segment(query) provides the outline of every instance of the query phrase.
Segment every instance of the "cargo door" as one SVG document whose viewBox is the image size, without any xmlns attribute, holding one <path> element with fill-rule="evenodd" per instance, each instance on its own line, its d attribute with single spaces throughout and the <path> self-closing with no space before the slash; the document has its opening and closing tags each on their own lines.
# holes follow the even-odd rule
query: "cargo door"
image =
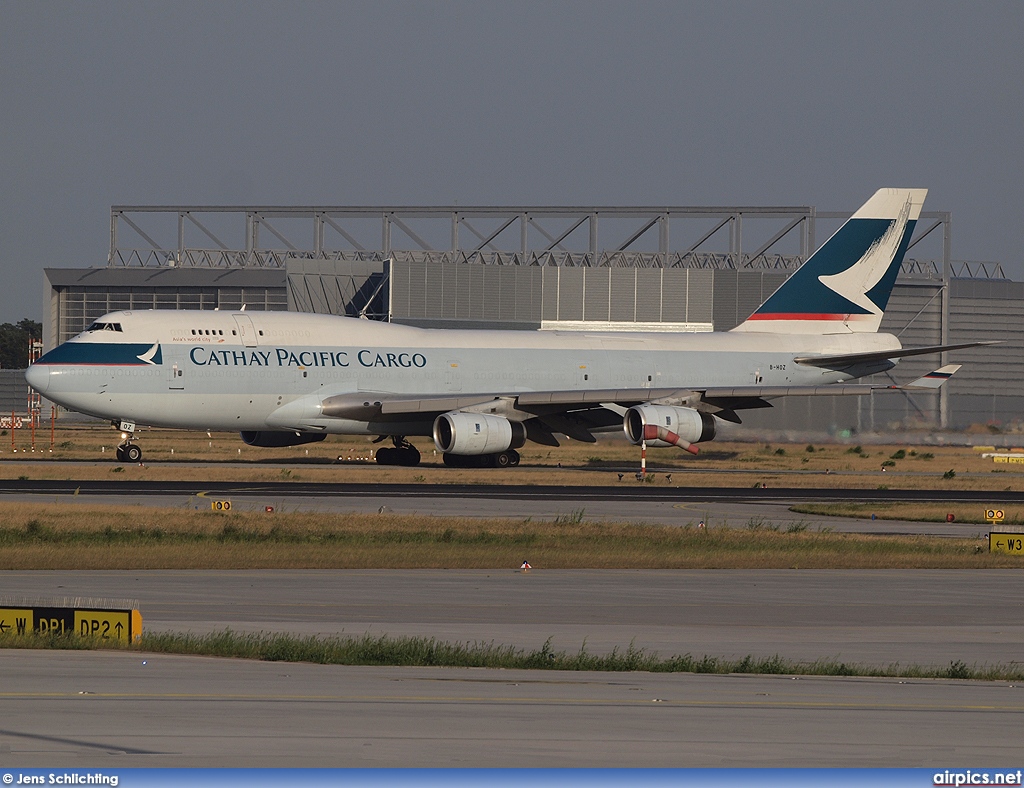
<svg viewBox="0 0 1024 788">
<path fill-rule="evenodd" d="M 236 323 L 239 336 L 242 342 L 245 347 L 258 347 L 258 342 L 257 333 L 250 317 L 240 313 L 235 313 L 233 317 Z"/>
<path fill-rule="evenodd" d="M 185 387 L 184 369 L 175 361 L 168 369 L 168 382 L 169 390 L 174 391 L 183 391 Z"/>
</svg>

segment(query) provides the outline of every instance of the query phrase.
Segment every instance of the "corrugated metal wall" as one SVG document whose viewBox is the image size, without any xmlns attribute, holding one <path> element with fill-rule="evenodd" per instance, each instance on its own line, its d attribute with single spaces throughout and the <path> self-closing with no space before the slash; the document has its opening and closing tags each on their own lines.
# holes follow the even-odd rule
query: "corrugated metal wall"
<svg viewBox="0 0 1024 788">
<path fill-rule="evenodd" d="M 951 383 L 951 404 L 958 423 L 964 424 L 1007 421 L 1024 418 L 1024 282 L 976 280 L 953 280 L 949 337 L 951 342 L 998 339 L 1001 344 L 951 355 L 968 365 Z"/>
<path fill-rule="evenodd" d="M 24 370 L 5 369 L 0 371 L 0 415 L 9 415 L 13 412 L 20 414 L 27 412 L 28 387 L 24 375 Z"/>
<path fill-rule="evenodd" d="M 726 285 L 722 299 L 717 296 L 717 277 L 738 272 L 689 269 L 660 269 L 465 265 L 439 262 L 405 261 L 391 263 L 390 286 L 391 319 L 396 322 L 438 326 L 484 321 L 535 327 L 543 321 L 600 321 L 706 323 L 722 320 L 734 325 L 763 301 L 762 294 L 774 290 L 786 275 L 772 272 L 743 272 L 744 296 L 736 298 L 733 282 Z M 296 276 L 289 270 L 290 288 Z M 331 264 L 347 267 L 346 260 Z M 300 287 L 314 290 L 316 285 L 305 285 Z"/>
<path fill-rule="evenodd" d="M 468 325 L 533 328 L 548 320 L 569 320 L 713 323 L 715 330 L 725 331 L 740 323 L 790 275 L 783 271 L 694 269 L 498 266 L 416 261 L 390 263 L 391 320 L 433 327 Z M 950 428 L 991 421 L 1007 422 L 1024 418 L 1024 283 L 989 280 L 952 280 L 949 298 L 949 343 L 993 338 L 1005 342 L 997 346 L 949 353 L 949 362 L 966 364 L 947 386 L 947 406 Z M 772 410 L 745 412 L 744 423 L 773 430 L 858 430 L 891 429 L 900 424 L 926 424 L 938 422 L 941 401 L 937 394 L 892 393 L 863 397 L 793 398 L 777 400 Z M 905 346 L 940 345 L 943 303 L 940 281 L 901 279 L 894 289 L 881 328 L 898 336 Z M 320 273 L 294 271 L 289 264 L 289 292 L 324 288 L 305 277 L 351 277 L 355 272 L 350 261 L 305 261 L 321 263 Z M 939 356 L 904 358 L 893 372 L 869 380 L 882 384 L 910 381 L 938 367 Z M 345 314 L 334 307 L 326 311 Z"/>
</svg>

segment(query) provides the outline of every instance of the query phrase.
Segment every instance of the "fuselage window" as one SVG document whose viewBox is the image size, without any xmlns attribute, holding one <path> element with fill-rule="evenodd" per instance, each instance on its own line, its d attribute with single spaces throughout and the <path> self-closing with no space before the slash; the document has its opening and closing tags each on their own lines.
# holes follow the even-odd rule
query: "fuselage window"
<svg viewBox="0 0 1024 788">
<path fill-rule="evenodd" d="M 196 335 L 196 330 L 194 329 L 191 330 L 192 335 Z"/>
</svg>

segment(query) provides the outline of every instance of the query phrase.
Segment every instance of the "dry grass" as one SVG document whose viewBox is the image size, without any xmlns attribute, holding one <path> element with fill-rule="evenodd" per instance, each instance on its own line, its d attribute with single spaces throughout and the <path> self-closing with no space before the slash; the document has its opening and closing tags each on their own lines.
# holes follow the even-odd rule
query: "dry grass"
<svg viewBox="0 0 1024 788">
<path fill-rule="evenodd" d="M 363 515 L 231 513 L 227 515 L 191 510 L 146 509 L 141 511 L 79 505 L 1 504 L 0 515 L 0 569 L 88 569 L 515 568 L 526 558 L 536 569 L 573 568 L 978 568 L 1019 566 L 1018 557 L 990 555 L 978 539 L 872 536 L 801 531 L 783 532 L 770 522 L 756 521 L 739 528 L 715 527 L 703 532 L 690 524 L 676 528 L 632 524 L 588 523 L 572 517 L 549 522 L 502 519 L 486 520 L 385 515 Z"/>
<path fill-rule="evenodd" d="M 118 464 L 112 457 L 119 434 L 106 427 L 60 426 L 50 453 L 48 429 L 37 434 L 36 452 L 29 451 L 27 435 L 20 431 L 15 437 L 19 451 L 12 453 L 8 436 L 0 436 L 0 478 L 219 481 L 273 481 L 452 484 L 469 483 L 560 485 L 605 485 L 638 484 L 632 474 L 639 467 L 639 451 L 618 435 L 601 436 L 595 445 L 566 441 L 560 449 L 527 444 L 521 451 L 524 463 L 517 469 L 458 470 L 443 466 L 429 439 L 415 438 L 424 458 L 419 468 L 378 467 L 370 458 L 375 447 L 367 438 L 332 436 L 320 444 L 272 449 L 245 446 L 236 433 L 207 433 L 150 429 L 138 434 L 145 454 L 145 466 Z M 654 486 L 716 487 L 721 486 L 749 487 L 760 483 L 786 487 L 987 489 L 995 491 L 1024 489 L 1024 465 L 997 465 L 968 447 L 866 446 L 855 452 L 849 444 L 818 445 L 808 452 L 806 444 L 716 443 L 705 444 L 697 458 L 672 449 L 652 449 L 647 453 Z M 84 461 L 92 463 L 68 465 L 61 461 Z M 943 478 L 948 470 L 956 471 L 954 478 Z"/>
<path fill-rule="evenodd" d="M 877 503 L 861 504 L 844 502 L 824 504 L 809 503 L 792 506 L 790 510 L 797 513 L 869 519 L 873 513 L 878 519 L 926 522 L 946 522 L 948 514 L 953 514 L 955 523 L 973 523 L 990 527 L 991 523 L 985 519 L 986 510 L 990 508 L 1002 510 L 1004 514 L 1003 525 L 1024 526 L 1024 504 L 1001 504 L 998 493 L 994 493 L 990 504 Z"/>
</svg>

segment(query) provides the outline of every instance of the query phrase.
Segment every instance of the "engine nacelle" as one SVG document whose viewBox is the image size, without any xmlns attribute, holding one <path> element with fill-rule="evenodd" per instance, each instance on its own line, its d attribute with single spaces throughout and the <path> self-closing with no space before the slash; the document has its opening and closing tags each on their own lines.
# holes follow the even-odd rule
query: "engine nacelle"
<svg viewBox="0 0 1024 788">
<path fill-rule="evenodd" d="M 239 434 L 244 443 L 251 446 L 273 448 L 300 445 L 322 441 L 326 438 L 326 433 L 298 433 L 294 431 L 244 431 Z"/>
<path fill-rule="evenodd" d="M 472 455 L 494 454 L 524 446 L 526 439 L 526 429 L 522 423 L 512 422 L 500 416 L 459 411 L 454 411 L 438 416 L 433 425 L 433 437 L 436 448 L 445 454 Z"/>
<path fill-rule="evenodd" d="M 697 448 L 691 444 L 714 439 L 716 432 L 714 417 L 690 408 L 683 408 L 646 403 L 629 409 L 624 416 L 624 430 L 628 439 L 635 446 L 646 440 L 650 445 L 658 447 L 677 446 L 693 454 L 697 454 Z"/>
</svg>

